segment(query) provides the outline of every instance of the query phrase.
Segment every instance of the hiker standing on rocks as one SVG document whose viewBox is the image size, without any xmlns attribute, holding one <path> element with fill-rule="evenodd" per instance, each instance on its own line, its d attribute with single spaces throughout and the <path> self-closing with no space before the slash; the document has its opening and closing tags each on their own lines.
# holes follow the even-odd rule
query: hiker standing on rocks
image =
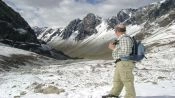
<svg viewBox="0 0 175 98">
<path fill-rule="evenodd" d="M 106 98 L 110 97 L 114 98 L 118 98 L 123 88 L 125 86 L 126 94 L 124 98 L 136 98 L 135 88 L 134 85 L 134 76 L 132 72 L 134 68 L 135 65 L 133 61 L 131 60 L 121 60 L 121 58 L 119 57 L 129 56 L 132 52 L 133 43 L 131 38 L 127 36 L 130 36 L 126 34 L 126 29 L 125 25 L 120 24 L 114 27 L 116 36 L 118 39 L 118 44 L 115 45 L 114 43 L 110 42 L 108 48 L 112 50 L 112 56 L 115 61 L 116 67 L 114 74 L 113 81 L 113 86 L 109 94 L 102 97 L 102 98 Z"/>
</svg>

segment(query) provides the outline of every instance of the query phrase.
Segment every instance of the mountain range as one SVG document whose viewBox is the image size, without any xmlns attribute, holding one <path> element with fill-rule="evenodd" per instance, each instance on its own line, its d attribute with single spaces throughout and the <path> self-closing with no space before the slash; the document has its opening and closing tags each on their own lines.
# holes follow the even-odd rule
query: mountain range
<svg viewBox="0 0 175 98">
<path fill-rule="evenodd" d="M 175 37 L 174 31 L 175 31 L 174 25 L 175 11 L 174 12 L 175 6 L 175 2 L 172 0 L 162 0 L 162 1 L 155 3 L 142 7 L 135 9 L 130 8 L 128 9 L 123 9 L 116 14 L 116 16 L 112 16 L 109 18 L 105 19 L 93 13 L 89 13 L 82 19 L 78 18 L 71 21 L 67 26 L 63 28 L 37 27 L 30 27 L 26 21 L 22 18 L 18 12 L 16 12 L 2 1 L 0 1 L 1 7 L 0 12 L 2 13 L 0 16 L 0 42 L 10 45 L 10 46 L 35 52 L 41 54 L 52 57 L 58 59 L 78 58 L 101 59 L 112 59 L 111 54 L 111 50 L 108 49 L 108 43 L 116 38 L 114 32 L 114 26 L 120 23 L 127 25 L 127 34 L 134 36 L 138 40 L 142 40 L 146 47 L 147 52 L 157 52 L 162 50 L 168 48 L 174 47 Z"/>
<path fill-rule="evenodd" d="M 106 47 L 108 47 L 108 43 L 116 38 L 114 34 L 114 26 L 120 23 L 127 25 L 127 34 L 134 36 L 138 40 L 142 40 L 142 41 L 145 45 L 147 49 L 147 52 L 155 52 L 160 51 L 168 47 L 173 47 L 175 46 L 174 42 L 175 42 L 174 36 L 175 38 L 175 19 L 175 2 L 172 0 L 162 0 L 162 1 L 155 3 L 142 7 L 135 9 L 123 9 L 117 13 L 116 12 L 116 16 L 113 16 L 107 19 L 105 19 L 92 13 L 87 14 L 83 19 L 79 19 L 79 18 L 73 20 L 64 28 L 57 28 L 55 29 L 47 27 L 33 27 L 34 31 L 36 32 L 37 38 L 45 42 L 55 49 L 59 51 L 63 51 L 66 55 L 73 57 L 87 58 L 94 59 L 111 59 L 111 51 Z"/>
</svg>

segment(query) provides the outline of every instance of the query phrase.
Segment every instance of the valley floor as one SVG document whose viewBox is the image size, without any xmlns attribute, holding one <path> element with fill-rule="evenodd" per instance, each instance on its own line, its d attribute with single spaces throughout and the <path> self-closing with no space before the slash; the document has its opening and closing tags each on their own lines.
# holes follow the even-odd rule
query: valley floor
<svg viewBox="0 0 175 98">
<path fill-rule="evenodd" d="M 27 66 L 20 67 L 19 69 L 15 69 L 9 72 L 0 72 L 0 98 L 101 98 L 101 96 L 108 93 L 112 86 L 112 78 L 114 69 L 114 65 L 113 60 L 77 60 L 73 61 L 66 60 L 66 61 L 58 62 L 51 64 L 48 66 L 37 66 L 33 67 Z M 137 63 L 134 71 L 135 77 L 135 84 L 137 96 L 143 96 L 137 98 L 175 98 L 175 83 L 175 73 L 174 68 L 175 70 L 174 62 L 170 62 L 166 60 L 171 60 L 175 58 L 166 59 L 166 58 L 160 59 L 166 54 L 160 55 L 160 52 L 158 58 L 151 58 L 158 54 L 150 54 L 148 58 L 141 63 Z M 50 91 L 44 91 L 44 88 L 50 87 L 51 87 Z M 124 96 L 125 91 L 123 89 L 121 96 Z M 57 90 L 59 92 L 54 92 Z M 173 51 L 172 54 L 175 54 Z M 56 93 L 58 94 L 51 94 Z"/>
</svg>

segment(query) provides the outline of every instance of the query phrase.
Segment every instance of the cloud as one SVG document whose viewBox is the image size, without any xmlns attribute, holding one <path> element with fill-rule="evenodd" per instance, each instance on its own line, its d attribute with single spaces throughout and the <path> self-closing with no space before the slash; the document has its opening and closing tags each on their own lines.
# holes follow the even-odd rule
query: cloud
<svg viewBox="0 0 175 98">
<path fill-rule="evenodd" d="M 2 0 L 4 1 L 21 14 L 31 26 L 40 26 L 59 27 L 63 27 L 67 25 L 71 20 L 78 18 L 82 19 L 86 14 L 91 13 L 95 13 L 95 14 L 104 18 L 108 18 L 112 16 L 116 15 L 119 10 L 127 8 L 136 8 L 147 5 L 149 4 L 161 0 Z"/>
<path fill-rule="evenodd" d="M 76 2 L 80 2 L 87 3 L 95 5 L 96 4 L 102 3 L 102 2 L 106 0 L 75 0 Z"/>
</svg>

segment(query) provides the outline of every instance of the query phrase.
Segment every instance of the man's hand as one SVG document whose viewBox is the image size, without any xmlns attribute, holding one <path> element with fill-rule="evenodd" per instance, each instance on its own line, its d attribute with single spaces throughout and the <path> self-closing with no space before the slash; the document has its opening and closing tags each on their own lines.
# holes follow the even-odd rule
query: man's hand
<svg viewBox="0 0 175 98">
<path fill-rule="evenodd" d="M 116 49 L 115 48 L 115 45 L 111 42 L 110 41 L 108 48 L 112 50 Z"/>
</svg>

